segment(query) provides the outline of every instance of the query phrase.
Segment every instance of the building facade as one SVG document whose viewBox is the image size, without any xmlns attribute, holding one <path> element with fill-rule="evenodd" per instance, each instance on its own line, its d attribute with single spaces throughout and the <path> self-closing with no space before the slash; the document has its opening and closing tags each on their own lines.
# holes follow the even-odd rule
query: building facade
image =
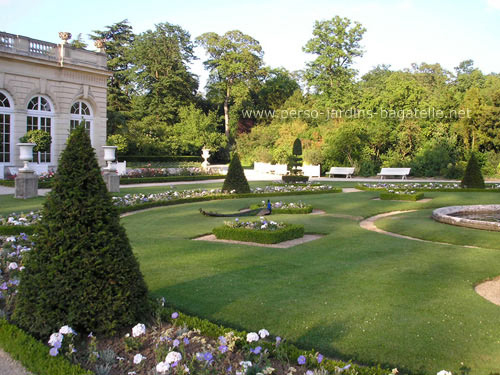
<svg viewBox="0 0 500 375">
<path fill-rule="evenodd" d="M 45 172 L 55 169 L 60 155 L 71 130 L 83 120 L 101 165 L 104 165 L 102 148 L 106 143 L 106 107 L 107 79 L 110 75 L 106 66 L 106 55 L 102 52 L 95 52 L 71 47 L 65 42 L 72 36 L 67 33 L 59 33 L 63 43 L 55 44 L 16 35 L 0 32 L 0 178 L 4 178 L 10 174 L 15 174 L 22 163 L 19 159 L 19 150 L 16 144 L 28 130 L 40 129 L 50 132 L 52 139 L 50 152 L 34 154 L 34 161 L 32 165 L 37 173 Z"/>
</svg>

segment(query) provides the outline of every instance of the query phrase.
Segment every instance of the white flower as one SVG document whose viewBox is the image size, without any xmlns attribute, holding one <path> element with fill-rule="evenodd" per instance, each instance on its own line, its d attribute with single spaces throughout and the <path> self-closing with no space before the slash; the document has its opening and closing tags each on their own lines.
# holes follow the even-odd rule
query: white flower
<svg viewBox="0 0 500 375">
<path fill-rule="evenodd" d="M 67 325 L 64 326 L 59 329 L 59 333 L 63 335 L 70 334 L 74 334 L 76 333 L 72 328 Z"/>
<path fill-rule="evenodd" d="M 268 336 L 269 336 L 269 332 L 265 329 L 260 329 L 258 333 L 262 339 L 263 339 Z"/>
<path fill-rule="evenodd" d="M 18 268 L 18 264 L 15 262 L 11 262 L 8 267 L 9 270 L 14 270 Z"/>
<path fill-rule="evenodd" d="M 185 364 L 184 369 L 184 373 L 190 373 L 190 370 Z"/>
<path fill-rule="evenodd" d="M 251 332 L 247 334 L 247 342 L 251 343 L 252 342 L 257 341 L 259 340 L 259 336 L 258 334 L 254 332 Z"/>
<path fill-rule="evenodd" d="M 137 337 L 142 335 L 145 334 L 146 330 L 146 328 L 144 324 L 140 323 L 138 324 L 132 328 L 132 333 L 133 337 Z"/>
<path fill-rule="evenodd" d="M 49 345 L 54 346 L 56 342 L 57 342 L 61 343 L 63 339 L 63 335 L 61 333 L 57 332 L 52 334 L 51 335 L 48 342 Z"/>
<path fill-rule="evenodd" d="M 168 363 L 164 362 L 161 362 L 156 365 L 156 371 L 161 374 L 161 373 L 165 373 L 170 369 L 170 365 Z"/>
<path fill-rule="evenodd" d="M 16 237 L 15 236 L 11 236 L 6 238 L 6 242 L 14 242 L 16 241 Z"/>
<path fill-rule="evenodd" d="M 147 358 L 143 356 L 143 355 L 139 353 L 140 354 L 136 354 L 133 359 L 133 363 L 135 364 L 139 364 L 145 359 Z"/>
<path fill-rule="evenodd" d="M 452 373 L 448 371 L 444 370 L 441 370 L 441 371 L 436 374 L 439 375 L 452 375 Z"/>
<path fill-rule="evenodd" d="M 240 367 L 241 365 L 246 372 L 246 370 L 247 368 L 252 366 L 252 362 L 248 361 L 242 361 L 238 364 L 240 364 Z"/>
<path fill-rule="evenodd" d="M 174 351 L 168 353 L 165 359 L 165 362 L 169 364 L 181 361 L 182 360 L 182 356 L 181 353 Z"/>
</svg>

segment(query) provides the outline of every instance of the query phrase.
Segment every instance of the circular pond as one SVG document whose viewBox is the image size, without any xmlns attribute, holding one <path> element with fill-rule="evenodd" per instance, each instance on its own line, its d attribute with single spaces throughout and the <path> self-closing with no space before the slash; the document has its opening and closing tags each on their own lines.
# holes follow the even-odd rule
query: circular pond
<svg viewBox="0 0 500 375">
<path fill-rule="evenodd" d="M 432 218 L 437 221 L 448 224 L 478 229 L 494 231 L 500 231 L 500 205 L 471 205 L 469 206 L 452 206 L 439 208 L 433 211 Z"/>
</svg>

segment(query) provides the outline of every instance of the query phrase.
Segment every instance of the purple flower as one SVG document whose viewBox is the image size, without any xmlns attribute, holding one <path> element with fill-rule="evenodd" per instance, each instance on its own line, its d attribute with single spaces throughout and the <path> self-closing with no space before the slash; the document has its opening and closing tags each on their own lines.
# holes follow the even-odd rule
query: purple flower
<svg viewBox="0 0 500 375">
<path fill-rule="evenodd" d="M 210 362 L 213 358 L 213 356 L 211 352 L 207 352 L 203 354 L 203 358 L 206 362 Z"/>
<path fill-rule="evenodd" d="M 251 349 L 251 351 L 252 353 L 257 355 L 260 354 L 260 353 L 262 349 L 262 347 L 261 346 L 257 346 L 255 349 Z"/>
<path fill-rule="evenodd" d="M 322 354 L 318 354 L 317 358 L 317 362 L 320 364 L 323 360 L 323 358 L 324 358 Z"/>
<path fill-rule="evenodd" d="M 282 339 L 280 338 L 282 337 L 277 336 L 276 339 L 276 344 L 279 345 Z"/>
<path fill-rule="evenodd" d="M 55 357 L 56 356 L 58 355 L 58 349 L 55 347 L 54 347 L 50 349 L 49 353 L 50 355 Z"/>
<path fill-rule="evenodd" d="M 177 319 L 179 317 L 179 313 L 178 312 L 174 312 L 173 314 L 172 312 L 171 318 L 173 319 Z"/>
<path fill-rule="evenodd" d="M 189 339 L 186 337 L 183 339 L 184 345 L 188 345 L 189 343 Z"/>
<path fill-rule="evenodd" d="M 226 371 L 229 373 L 233 372 L 232 371 L 232 366 L 229 366 Z"/>
<path fill-rule="evenodd" d="M 7 284 L 8 283 L 4 282 L 0 285 L 0 290 L 6 290 L 8 289 Z"/>
<path fill-rule="evenodd" d="M 220 345 L 218 348 L 221 353 L 225 353 L 228 349 L 229 348 L 225 345 Z"/>
<path fill-rule="evenodd" d="M 303 355 L 302 355 L 298 357 L 297 361 L 299 365 L 304 365 L 306 362 L 306 357 Z"/>
<path fill-rule="evenodd" d="M 180 343 L 181 342 L 177 339 L 176 338 L 173 342 L 173 347 L 178 347 Z"/>
<path fill-rule="evenodd" d="M 224 336 L 219 336 L 218 338 L 219 342 L 223 345 L 227 345 L 227 342 Z"/>
</svg>

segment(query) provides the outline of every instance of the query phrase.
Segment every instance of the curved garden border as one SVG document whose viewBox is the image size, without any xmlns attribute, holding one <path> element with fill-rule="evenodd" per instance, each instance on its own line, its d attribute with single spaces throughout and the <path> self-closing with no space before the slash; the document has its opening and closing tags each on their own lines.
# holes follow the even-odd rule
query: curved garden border
<svg viewBox="0 0 500 375">
<path fill-rule="evenodd" d="M 451 206 L 435 209 L 432 214 L 433 219 L 439 222 L 452 225 L 477 229 L 496 231 L 500 231 L 500 222 L 491 222 L 475 220 L 452 216 L 450 215 L 453 214 L 467 212 L 473 213 L 482 212 L 500 212 L 500 205 L 468 205 L 466 206 Z"/>
<path fill-rule="evenodd" d="M 455 246 L 459 246 L 467 248 L 477 248 L 479 247 L 464 245 L 459 245 L 442 242 L 436 242 L 403 235 L 391 232 L 385 231 L 376 227 L 375 222 L 379 219 L 403 213 L 414 212 L 418 210 L 407 210 L 403 211 L 394 211 L 376 215 L 365 219 L 360 222 L 360 227 L 364 229 L 387 235 L 399 238 L 435 244 Z M 488 301 L 500 306 L 500 276 L 492 280 L 484 281 L 474 287 L 474 291 Z M 453 206 L 456 207 L 464 207 L 462 206 Z"/>
</svg>

